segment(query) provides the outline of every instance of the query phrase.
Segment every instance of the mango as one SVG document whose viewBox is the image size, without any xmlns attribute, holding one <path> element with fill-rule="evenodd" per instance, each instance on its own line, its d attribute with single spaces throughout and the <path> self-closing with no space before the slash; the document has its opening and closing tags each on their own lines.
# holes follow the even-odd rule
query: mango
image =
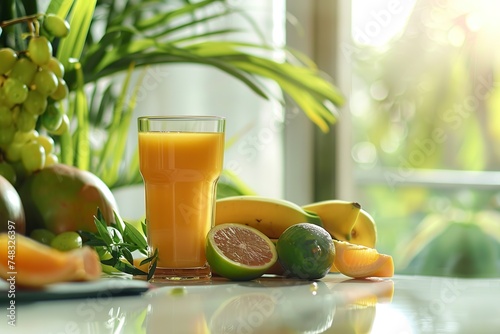
<svg viewBox="0 0 500 334">
<path fill-rule="evenodd" d="M 104 219 L 109 223 L 114 221 L 114 212 L 118 213 L 117 205 L 113 195 L 105 183 L 93 173 L 81 170 L 73 166 L 62 164 L 56 164 L 38 171 L 27 177 L 25 181 L 20 187 L 19 192 L 25 211 L 28 233 L 37 228 L 45 228 L 57 234 L 68 231 L 76 231 L 81 230 L 85 231 L 96 232 L 94 217 L 100 208 Z"/>
<path fill-rule="evenodd" d="M 24 210 L 21 199 L 17 191 L 12 184 L 0 175 L 0 232 L 5 232 L 9 230 L 13 231 L 16 233 L 24 234 L 26 231 L 25 217 Z"/>
</svg>

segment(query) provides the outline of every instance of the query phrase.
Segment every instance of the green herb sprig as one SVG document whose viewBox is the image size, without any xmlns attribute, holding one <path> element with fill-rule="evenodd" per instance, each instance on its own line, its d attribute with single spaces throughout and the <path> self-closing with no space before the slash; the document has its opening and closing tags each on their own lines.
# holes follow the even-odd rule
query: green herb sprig
<svg viewBox="0 0 500 334">
<path fill-rule="evenodd" d="M 99 208 L 93 219 L 97 229 L 96 233 L 85 231 L 79 231 L 85 241 L 84 244 L 92 247 L 96 249 L 100 255 L 102 264 L 111 266 L 121 272 L 133 275 L 147 275 L 147 280 L 151 279 L 156 268 L 158 256 L 157 249 L 150 257 L 146 236 L 147 235 L 146 224 L 141 222 L 143 234 L 135 227 L 129 223 L 122 220 L 118 214 L 114 211 L 114 222 L 107 224 Z M 132 253 L 137 251 L 148 257 L 140 262 L 140 266 L 149 263 L 150 264 L 148 273 L 141 270 L 134 265 Z M 110 254 L 107 259 L 102 259 L 102 254 Z"/>
</svg>

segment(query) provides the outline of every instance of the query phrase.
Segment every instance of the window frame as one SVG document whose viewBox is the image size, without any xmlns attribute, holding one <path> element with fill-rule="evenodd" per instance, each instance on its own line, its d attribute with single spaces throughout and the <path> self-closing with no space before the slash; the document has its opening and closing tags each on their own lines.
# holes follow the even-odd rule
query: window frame
<svg viewBox="0 0 500 334">
<path fill-rule="evenodd" d="M 337 121 L 330 129 L 329 133 L 323 133 L 302 115 L 297 117 L 291 117 L 285 129 L 285 197 L 298 203 L 304 203 L 334 198 L 355 198 L 355 181 L 353 175 L 353 163 L 351 157 L 351 125 L 348 107 L 348 99 L 351 89 L 351 74 L 348 54 L 341 53 L 351 44 L 351 2 L 344 0 L 333 1 L 329 0 L 308 1 L 298 0 L 287 0 L 286 5 L 287 13 L 286 42 L 289 47 L 300 51 L 309 56 L 343 93 L 346 98 L 346 104 L 340 109 Z M 294 115 L 293 106 L 287 106 L 287 115 Z"/>
</svg>

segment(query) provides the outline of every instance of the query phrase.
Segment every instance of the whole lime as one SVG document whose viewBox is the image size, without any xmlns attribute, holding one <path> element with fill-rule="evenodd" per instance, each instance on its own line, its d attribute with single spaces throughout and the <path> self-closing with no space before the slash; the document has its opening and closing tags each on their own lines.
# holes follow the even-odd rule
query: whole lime
<svg viewBox="0 0 500 334">
<path fill-rule="evenodd" d="M 323 277 L 328 273 L 334 262 L 335 254 L 335 247 L 332 239 L 329 233 L 322 227 L 309 223 L 303 223 L 292 225 L 283 232 L 276 243 L 276 248 L 278 255 L 278 259 L 285 271 L 286 276 L 304 279 L 319 279 Z"/>
</svg>

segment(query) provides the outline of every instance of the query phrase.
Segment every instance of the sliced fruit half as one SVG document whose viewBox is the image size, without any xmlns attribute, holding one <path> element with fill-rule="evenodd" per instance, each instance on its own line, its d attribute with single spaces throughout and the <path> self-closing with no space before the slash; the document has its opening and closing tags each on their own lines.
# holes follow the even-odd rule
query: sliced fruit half
<svg viewBox="0 0 500 334">
<path fill-rule="evenodd" d="M 243 281 L 244 280 L 251 280 L 260 277 L 271 267 L 276 263 L 278 257 L 275 247 L 271 240 L 265 235 L 256 229 L 245 225 L 229 223 L 214 226 L 209 232 L 207 236 L 206 253 L 207 260 L 214 274 L 233 280 Z"/>
<path fill-rule="evenodd" d="M 77 281 L 87 281 L 99 279 L 101 275 L 101 268 L 97 252 L 88 246 L 83 247 L 64 252 L 57 250 L 28 237 L 17 233 L 14 238 L 11 234 L 4 233 L 0 233 L 0 278 L 6 279 L 10 278 L 11 273 L 14 267 L 16 274 L 16 285 L 26 287 L 42 287 L 53 283 Z M 16 248 L 15 261 L 13 264 L 11 247 L 14 243 Z"/>
<path fill-rule="evenodd" d="M 334 264 L 340 273 L 353 278 L 382 277 L 392 277 L 394 274 L 394 263 L 392 257 L 389 255 L 379 253 L 376 249 L 354 244 L 347 242 L 334 240 L 335 250 L 336 254 Z"/>
</svg>

